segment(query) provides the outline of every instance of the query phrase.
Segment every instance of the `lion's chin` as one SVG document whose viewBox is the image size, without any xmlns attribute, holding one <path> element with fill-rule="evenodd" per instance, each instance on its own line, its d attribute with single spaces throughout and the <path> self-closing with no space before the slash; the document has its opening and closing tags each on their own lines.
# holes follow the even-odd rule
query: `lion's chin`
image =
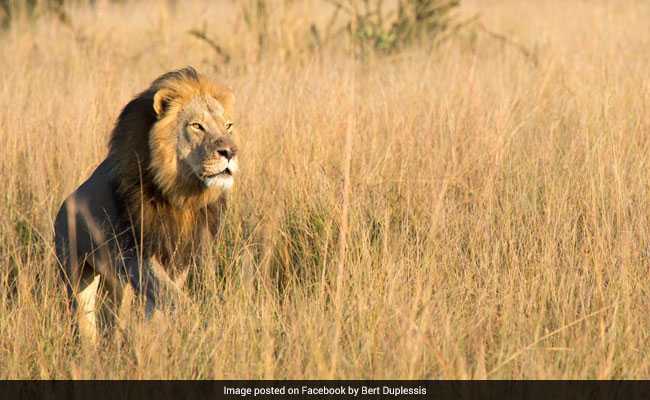
<svg viewBox="0 0 650 400">
<path fill-rule="evenodd" d="M 222 190 L 227 190 L 231 189 L 234 183 L 234 179 L 232 175 L 226 174 L 219 174 L 212 177 L 207 177 L 203 179 L 203 184 L 208 188 L 218 188 Z"/>
</svg>

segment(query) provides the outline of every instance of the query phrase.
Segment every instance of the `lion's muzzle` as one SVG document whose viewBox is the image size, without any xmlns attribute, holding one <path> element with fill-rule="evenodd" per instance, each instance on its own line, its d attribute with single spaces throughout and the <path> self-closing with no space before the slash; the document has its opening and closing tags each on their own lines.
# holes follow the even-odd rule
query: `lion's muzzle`
<svg viewBox="0 0 650 400">
<path fill-rule="evenodd" d="M 221 154 L 219 150 L 219 157 L 205 161 L 203 164 L 203 171 L 200 177 L 207 188 L 217 186 L 223 189 L 230 189 L 234 182 L 233 176 L 238 170 L 238 164 L 236 156 L 234 156 L 232 152 L 228 152 L 227 156 Z"/>
</svg>

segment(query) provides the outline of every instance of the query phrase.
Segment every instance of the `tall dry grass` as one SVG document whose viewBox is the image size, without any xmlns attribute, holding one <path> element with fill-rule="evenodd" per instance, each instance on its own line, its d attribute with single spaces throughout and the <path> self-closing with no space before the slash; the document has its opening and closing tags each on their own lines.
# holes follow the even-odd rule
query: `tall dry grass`
<svg viewBox="0 0 650 400">
<path fill-rule="evenodd" d="M 223 2 L 134 2 L 68 10 L 72 26 L 52 17 L 18 23 L 0 35 L 0 208 L 0 378 L 647 378 L 650 374 L 648 291 L 650 124 L 648 2 L 474 0 L 463 3 L 468 16 L 479 10 L 482 24 L 535 51 L 537 66 L 514 47 L 478 31 L 455 39 L 434 52 L 416 48 L 395 56 L 358 62 L 337 49 L 317 56 L 298 52 L 304 13 L 316 13 L 307 1 L 282 11 L 273 32 L 273 51 L 259 59 L 254 36 L 239 23 L 237 4 Z M 238 98 L 238 127 L 242 166 L 224 231 L 191 283 L 192 304 L 144 323 L 135 308 L 123 310 L 123 330 L 99 349 L 79 348 L 72 339 L 52 250 L 52 220 L 61 202 L 105 156 L 107 136 L 122 105 L 160 73 L 189 64 L 234 87 Z M 185 33 L 203 25 L 238 59 L 225 66 L 207 44 Z"/>
</svg>

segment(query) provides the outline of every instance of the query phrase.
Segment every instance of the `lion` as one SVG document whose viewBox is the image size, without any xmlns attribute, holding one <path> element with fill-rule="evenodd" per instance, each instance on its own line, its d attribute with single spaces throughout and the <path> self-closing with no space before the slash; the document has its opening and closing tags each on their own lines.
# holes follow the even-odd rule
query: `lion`
<svg viewBox="0 0 650 400">
<path fill-rule="evenodd" d="M 148 319 L 157 308 L 167 289 L 177 293 L 180 287 L 174 283 L 171 276 L 186 274 L 188 264 L 216 235 L 238 167 L 238 150 L 233 137 L 233 110 L 234 96 L 231 90 L 212 81 L 191 67 L 165 73 L 127 104 L 121 112 L 110 137 L 108 154 L 87 180 L 64 201 L 55 219 L 55 248 L 67 294 L 68 303 L 72 311 L 87 316 L 88 334 L 96 339 L 98 331 L 104 332 L 112 327 L 126 287 L 130 284 L 136 296 L 143 300 Z"/>
</svg>

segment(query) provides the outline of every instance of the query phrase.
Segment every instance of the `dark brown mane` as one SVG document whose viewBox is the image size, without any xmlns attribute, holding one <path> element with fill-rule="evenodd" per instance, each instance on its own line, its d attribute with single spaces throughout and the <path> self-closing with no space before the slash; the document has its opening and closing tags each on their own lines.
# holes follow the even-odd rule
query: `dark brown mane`
<svg viewBox="0 0 650 400">
<path fill-rule="evenodd" d="M 140 94 L 126 105 L 119 116 L 110 138 L 108 158 L 112 161 L 114 178 L 118 181 L 118 191 L 125 197 L 130 197 L 136 192 L 145 192 L 147 196 L 154 197 L 162 201 L 162 196 L 155 186 L 149 169 L 151 154 L 149 148 L 149 132 L 156 121 L 156 116 L 153 109 L 152 94 L 148 91 Z"/>
</svg>

